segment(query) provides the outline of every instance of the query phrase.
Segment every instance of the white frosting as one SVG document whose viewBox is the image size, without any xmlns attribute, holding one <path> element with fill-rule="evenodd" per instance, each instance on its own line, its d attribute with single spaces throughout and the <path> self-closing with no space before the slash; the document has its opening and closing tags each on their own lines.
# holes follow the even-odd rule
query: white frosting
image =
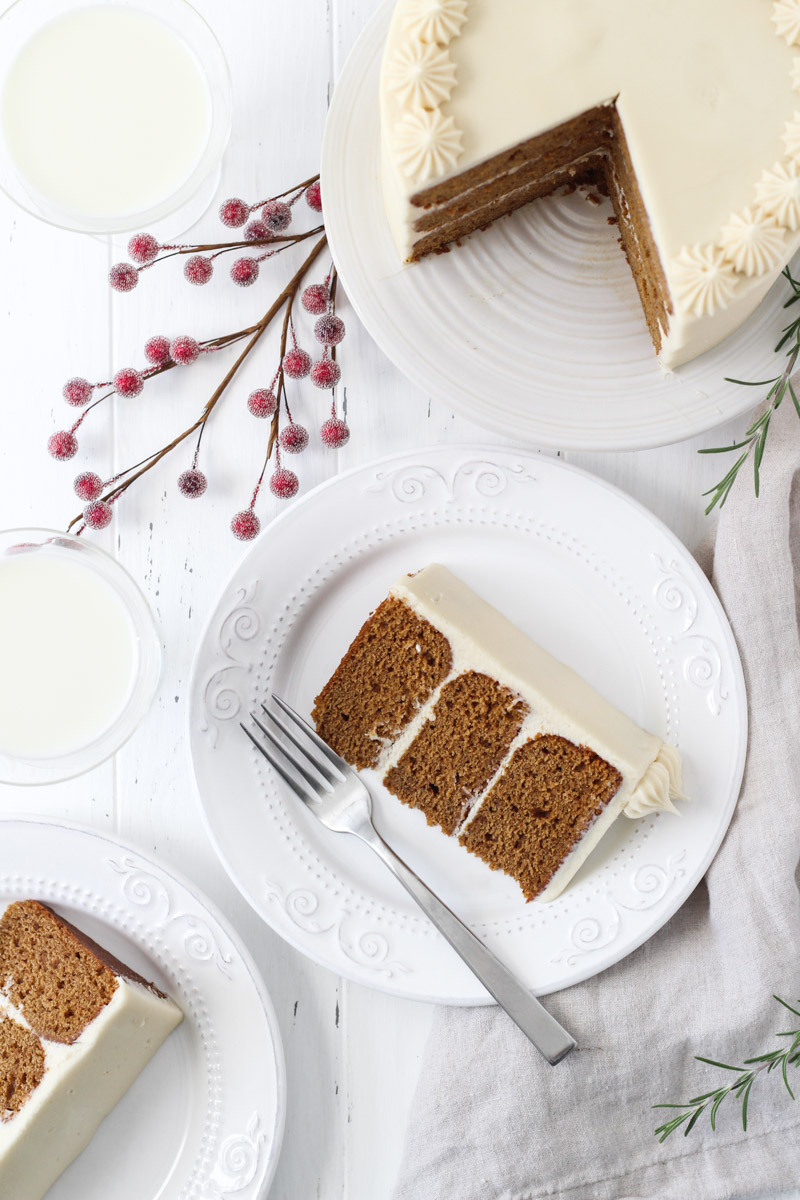
<svg viewBox="0 0 800 1200">
<path fill-rule="evenodd" d="M 732 265 L 727 261 L 721 248 L 711 245 L 684 247 L 673 263 L 673 291 L 680 310 L 698 317 L 710 316 L 729 302 L 737 286 L 737 274 Z"/>
<path fill-rule="evenodd" d="M 786 163 L 777 162 L 771 170 L 765 170 L 756 188 L 756 195 L 760 208 L 767 214 L 775 217 L 779 224 L 790 230 L 795 231 L 800 227 L 800 166 L 793 160 Z"/>
<path fill-rule="evenodd" d="M 118 986 L 109 1002 L 72 1045 L 41 1039 L 45 1054 L 45 1074 L 20 1111 L 0 1123 L 0 1196 L 5 1200 L 40 1200 L 62 1172 L 87 1145 L 103 1118 L 112 1110 L 171 1031 L 182 1021 L 182 1013 L 176 1004 L 139 984 L 118 976 Z M 0 992 L 0 1013 L 29 1028 L 23 1014 Z"/>
<path fill-rule="evenodd" d="M 467 0 L 402 0 L 399 6 L 401 25 L 409 34 L 424 42 L 433 42 L 447 45 L 459 32 L 466 19 L 467 7 Z"/>
<path fill-rule="evenodd" d="M 722 227 L 720 240 L 725 258 L 732 263 L 736 271 L 748 276 L 765 274 L 773 270 L 783 262 L 785 247 L 785 232 L 779 225 L 776 219 L 759 209 L 753 210 L 748 207 L 740 214 L 731 214 L 728 223 Z"/>
<path fill-rule="evenodd" d="M 800 45 L 800 0 L 776 0 L 773 4 L 772 20 L 776 27 L 778 34 L 785 39 L 789 45 Z"/>
<path fill-rule="evenodd" d="M 446 49 L 432 43 L 412 42 L 407 45 L 399 47 L 388 63 L 386 69 L 388 85 L 398 96 L 402 102 L 423 108 L 436 108 L 448 99 L 456 83 L 456 69 Z"/>
<path fill-rule="evenodd" d="M 602 104 L 616 105 L 674 309 L 662 338 L 661 365 L 673 369 L 721 341 L 752 313 L 800 243 L 800 229 L 792 204 L 763 206 L 756 186 L 776 161 L 787 168 L 800 154 L 800 116 L 798 112 L 800 0 L 702 0 L 495 0 L 398 0 L 387 43 L 380 92 L 382 116 L 382 179 L 388 219 L 402 260 L 408 258 L 420 234 L 412 228 L 422 212 L 409 201 L 424 186 L 448 179 Z M 417 108 L 390 85 L 391 65 L 399 50 L 423 43 L 446 45 L 459 80 L 449 98 L 430 102 L 460 138 L 446 153 L 426 158 L 424 169 L 409 169 L 410 140 L 419 154 L 420 133 L 397 140 L 396 129 Z M 686 260 L 699 247 L 723 250 L 737 278 L 735 288 L 715 257 L 711 275 Z"/>
<path fill-rule="evenodd" d="M 376 770 L 383 776 L 395 766 L 431 716 L 442 687 L 465 671 L 481 672 L 497 680 L 524 699 L 530 710 L 494 779 L 500 776 L 518 748 L 536 735 L 549 732 L 591 749 L 620 772 L 623 779 L 617 794 L 579 842 L 540 898 L 551 899 L 564 887 L 611 822 L 623 812 L 634 818 L 662 809 L 674 811 L 673 799 L 682 799 L 680 757 L 677 750 L 645 731 L 598 693 L 573 670 L 550 655 L 440 564 L 432 564 L 413 576 L 403 576 L 389 592 L 443 633 L 450 643 L 453 659 L 451 673 L 396 740 L 384 750 Z M 465 815 L 458 834 L 480 810 L 481 797 Z"/>
<path fill-rule="evenodd" d="M 393 142 L 397 162 L 407 178 L 417 184 L 423 183 L 448 170 L 454 165 L 461 153 L 462 137 L 451 116 L 445 117 L 439 109 L 415 108 L 406 113 L 394 127 Z"/>
</svg>

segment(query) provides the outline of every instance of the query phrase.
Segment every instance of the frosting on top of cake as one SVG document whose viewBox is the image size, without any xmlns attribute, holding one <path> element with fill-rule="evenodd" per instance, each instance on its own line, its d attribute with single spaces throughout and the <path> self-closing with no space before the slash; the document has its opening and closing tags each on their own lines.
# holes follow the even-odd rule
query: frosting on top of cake
<svg viewBox="0 0 800 1200">
<path fill-rule="evenodd" d="M 676 366 L 720 341 L 752 312 L 800 242 L 800 208 L 792 174 L 800 158 L 800 0 L 669 0 L 417 0 L 398 0 L 388 39 L 381 78 L 382 170 L 388 217 L 401 255 L 407 258 L 414 242 L 412 196 L 597 107 L 614 104 L 622 124 L 640 192 L 675 308 L 661 355 L 664 366 Z M 429 55 L 433 45 L 447 54 L 447 87 L 397 87 L 397 62 Z"/>
</svg>

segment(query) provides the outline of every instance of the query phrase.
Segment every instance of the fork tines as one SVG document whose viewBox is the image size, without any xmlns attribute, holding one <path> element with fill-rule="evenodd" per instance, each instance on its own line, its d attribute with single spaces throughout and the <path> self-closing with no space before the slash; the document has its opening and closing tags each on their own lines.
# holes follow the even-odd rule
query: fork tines
<svg viewBox="0 0 800 1200">
<path fill-rule="evenodd" d="M 261 707 L 269 725 L 265 723 L 253 712 L 249 715 L 263 736 L 263 740 L 255 735 L 247 725 L 240 723 L 245 733 L 292 790 L 308 805 L 331 793 L 334 784 L 344 779 L 343 762 L 302 718 L 281 698 L 273 694 L 272 698 L 285 716 L 279 716 L 263 701 Z M 282 734 L 284 740 L 279 740 L 274 730 Z"/>
</svg>

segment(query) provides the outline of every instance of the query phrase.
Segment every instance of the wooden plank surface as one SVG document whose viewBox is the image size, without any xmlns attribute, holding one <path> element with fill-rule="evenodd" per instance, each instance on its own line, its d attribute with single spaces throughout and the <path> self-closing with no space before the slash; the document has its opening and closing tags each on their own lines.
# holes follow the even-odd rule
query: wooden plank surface
<svg viewBox="0 0 800 1200">
<path fill-rule="evenodd" d="M 159 697 L 141 730 L 112 763 L 72 783 L 32 790 L 0 787 L 0 813 L 55 814 L 113 830 L 177 864 L 198 883 L 232 920 L 263 970 L 280 1022 L 288 1065 L 289 1103 L 284 1148 L 271 1196 L 275 1200 L 388 1200 L 399 1163 L 403 1134 L 432 1012 L 429 1006 L 394 999 L 349 983 L 304 959 L 254 916 L 217 861 L 203 827 L 186 751 L 186 694 L 192 657 L 219 588 L 245 550 L 225 530 L 232 513 L 247 505 L 264 454 L 243 405 L 250 388 L 270 381 L 277 350 L 274 336 L 247 367 L 213 422 L 201 464 L 214 485 L 199 511 L 177 495 L 174 482 L 191 457 L 165 463 L 124 499 L 112 528 L 96 539 L 122 561 L 144 588 L 156 612 L 167 651 Z M 250 322 L 271 300 L 271 283 L 241 292 L 219 279 L 206 289 L 189 288 L 175 263 L 147 274 L 132 296 L 109 295 L 104 276 L 125 245 L 63 233 L 35 222 L 0 196 L 1 361 L 4 367 L 0 486 L 0 526 L 63 526 L 76 508 L 70 485 L 75 471 L 48 460 L 44 446 L 49 433 L 70 421 L 59 391 L 67 376 L 107 377 L 110 370 L 142 360 L 142 344 L 153 332 L 209 337 Z M 233 5 L 216 0 L 196 4 L 217 31 L 231 63 L 235 93 L 234 133 L 218 195 L 265 196 L 316 171 L 329 90 L 376 0 L 250 0 Z M 502 444 L 506 439 L 454 416 L 404 380 L 359 327 L 344 298 L 341 309 L 349 330 L 342 354 L 353 437 L 338 455 L 309 449 L 297 466 L 304 492 L 336 471 L 388 453 L 448 440 Z M 117 403 L 86 426 L 78 461 L 108 474 L 147 453 L 189 424 L 225 367 L 213 358 L 187 372 L 172 371 L 135 400 Z M 691 548 L 708 533 L 700 493 L 716 479 L 718 462 L 695 453 L 725 434 L 719 431 L 695 442 L 636 454 L 567 454 L 566 459 L 622 487 L 662 518 Z M 323 415 L 306 390 L 295 414 L 303 423 L 318 424 Z M 262 519 L 277 511 L 280 503 L 265 496 Z M 198 228 L 216 234 L 219 226 L 211 213 Z"/>
</svg>

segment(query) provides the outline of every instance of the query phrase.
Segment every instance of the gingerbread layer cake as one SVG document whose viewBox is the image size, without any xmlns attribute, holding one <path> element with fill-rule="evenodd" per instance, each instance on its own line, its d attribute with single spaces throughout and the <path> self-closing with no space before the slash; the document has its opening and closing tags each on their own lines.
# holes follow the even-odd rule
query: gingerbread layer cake
<svg viewBox="0 0 800 1200">
<path fill-rule="evenodd" d="M 722 340 L 752 313 L 800 243 L 800 11 L 795 0 L 569 0 L 398 0 L 385 47 L 380 82 L 382 180 L 387 217 L 402 261 L 412 262 L 563 186 L 589 183 L 609 193 L 655 347 L 666 369 L 687 362 Z"/>
<path fill-rule="evenodd" d="M 2 1104 L 0 1127 L 0 1200 L 40 1200 L 61 1173 L 86 1146 L 104 1117 L 112 1110 L 171 1031 L 182 1021 L 182 1012 L 167 996 L 114 958 L 47 907 L 32 899 L 9 904 L 0 920 L 0 1096 Z"/>
<path fill-rule="evenodd" d="M 322 737 L 355 768 L 376 770 L 387 789 L 487 863 L 517 879 L 526 898 L 551 899 L 558 895 L 614 820 L 622 814 L 636 818 L 661 809 L 674 810 L 673 800 L 681 797 L 681 761 L 676 749 L 638 727 L 569 668 L 552 657 L 441 565 L 435 564 L 395 582 L 388 597 L 367 620 L 314 704 L 313 718 Z"/>
</svg>

